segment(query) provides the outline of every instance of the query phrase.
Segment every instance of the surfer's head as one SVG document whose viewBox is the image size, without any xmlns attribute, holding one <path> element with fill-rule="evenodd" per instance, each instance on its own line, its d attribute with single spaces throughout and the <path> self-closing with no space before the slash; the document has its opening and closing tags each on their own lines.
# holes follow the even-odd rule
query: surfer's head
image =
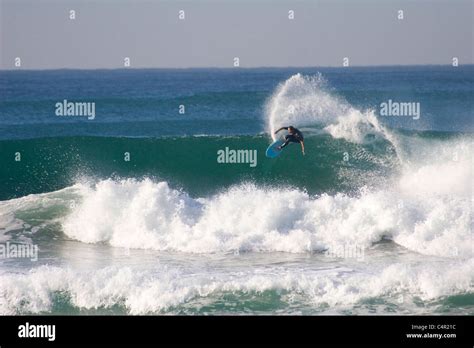
<svg viewBox="0 0 474 348">
<path fill-rule="evenodd" d="M 292 126 L 289 126 L 288 129 L 288 131 L 292 132 L 296 129 Z"/>
</svg>

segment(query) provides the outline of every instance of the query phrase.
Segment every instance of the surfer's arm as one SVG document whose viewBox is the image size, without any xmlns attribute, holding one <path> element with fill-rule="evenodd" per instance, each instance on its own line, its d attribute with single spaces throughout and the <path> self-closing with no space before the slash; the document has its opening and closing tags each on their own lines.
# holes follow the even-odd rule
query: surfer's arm
<svg viewBox="0 0 474 348">
<path fill-rule="evenodd" d="M 302 139 L 300 142 L 302 150 L 302 154 L 305 155 L 304 141 Z"/>
<path fill-rule="evenodd" d="M 288 127 L 281 127 L 280 129 L 276 130 L 274 134 L 276 134 L 282 130 L 286 129 L 287 131 Z"/>
</svg>

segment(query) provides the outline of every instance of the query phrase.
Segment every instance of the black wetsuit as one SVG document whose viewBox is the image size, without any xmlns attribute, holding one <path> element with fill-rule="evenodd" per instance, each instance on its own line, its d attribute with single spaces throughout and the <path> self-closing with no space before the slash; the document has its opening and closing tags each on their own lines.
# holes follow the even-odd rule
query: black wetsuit
<svg viewBox="0 0 474 348">
<path fill-rule="evenodd" d="M 293 133 L 285 136 L 285 141 L 281 146 L 280 148 L 284 148 L 286 146 L 291 142 L 295 143 L 299 143 L 304 140 L 304 138 L 302 134 L 298 129 L 294 128 L 293 129 Z M 286 128 L 287 130 L 289 129 L 287 128 Z"/>
</svg>

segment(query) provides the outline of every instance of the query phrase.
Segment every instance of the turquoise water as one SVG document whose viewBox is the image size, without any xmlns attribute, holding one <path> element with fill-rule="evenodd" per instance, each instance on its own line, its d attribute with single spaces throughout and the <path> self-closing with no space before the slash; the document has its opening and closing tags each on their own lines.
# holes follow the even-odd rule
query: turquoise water
<svg viewBox="0 0 474 348">
<path fill-rule="evenodd" d="M 253 136 L 138 138 L 116 137 L 59 137 L 5 141 L 2 147 L 5 152 L 12 154 L 18 151 L 24 152 L 23 160 L 15 165 L 3 168 L 1 172 L 1 181 L 9 184 L 2 187 L 7 198 L 33 193 L 50 192 L 72 185 L 81 177 L 93 177 L 99 179 L 106 179 L 111 177 L 128 178 L 140 178 L 151 177 L 169 182 L 174 187 L 183 189 L 194 196 L 204 195 L 217 192 L 221 189 L 241 182 L 250 181 L 263 185 L 302 187 L 312 193 L 347 191 L 358 187 L 363 183 L 371 184 L 362 174 L 357 177 L 357 182 L 345 180 L 343 171 L 349 171 L 355 175 L 367 171 L 384 175 L 391 171 L 396 161 L 394 150 L 388 142 L 382 142 L 374 146 L 367 146 L 334 139 L 327 135 L 309 137 L 306 141 L 306 146 L 311 149 L 303 160 L 298 146 L 290 146 L 285 153 L 284 160 L 271 161 L 265 158 L 265 149 L 268 145 L 268 137 L 264 135 Z M 216 161 L 217 151 L 226 147 L 233 149 L 257 149 L 257 165 L 251 168 L 249 164 L 222 165 Z M 347 150 L 354 154 L 354 158 L 349 162 L 344 161 L 344 154 Z M 131 161 L 124 161 L 124 152 L 131 153 Z M 299 167 L 288 176 L 287 167 Z"/>
<path fill-rule="evenodd" d="M 38 261 L 27 258 L 0 258 L 0 313 L 117 314 L 473 314 L 472 208 L 472 97 L 474 90 L 474 68 L 468 67 L 401 67 L 332 69 L 253 69 L 0 71 L 0 182 L 0 243 L 38 245 Z M 269 160 L 264 155 L 274 129 L 292 124 L 305 133 L 305 157 L 297 145 L 290 145 L 278 159 Z M 64 100 L 95 103 L 95 118 L 55 115 L 55 104 Z M 380 104 L 387 101 L 420 103 L 420 116 L 381 116 Z M 218 163 L 218 150 L 229 149 L 257 151 L 256 163 Z M 180 104 L 185 106 L 185 113 L 179 113 Z"/>
</svg>

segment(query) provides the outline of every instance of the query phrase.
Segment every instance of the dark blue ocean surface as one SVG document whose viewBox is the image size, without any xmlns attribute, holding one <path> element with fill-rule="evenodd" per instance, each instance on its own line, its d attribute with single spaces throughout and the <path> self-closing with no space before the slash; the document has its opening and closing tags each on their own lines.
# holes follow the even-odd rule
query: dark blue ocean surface
<svg viewBox="0 0 474 348">
<path fill-rule="evenodd" d="M 0 71 L 0 139 L 85 135 L 108 136 L 158 137 L 165 135 L 226 135 L 257 134 L 265 131 L 265 105 L 278 85 L 297 73 L 307 76 L 322 74 L 333 94 L 344 99 L 358 109 L 379 109 L 380 104 L 389 100 L 400 102 L 418 102 L 421 107 L 421 116 L 419 120 L 383 117 L 383 121 L 397 128 L 424 130 L 472 132 L 472 98 L 474 91 L 474 66 L 449 67 L 441 66 L 416 67 L 408 67 L 247 69 L 119 70 Z M 93 121 L 83 117 L 60 117 L 55 114 L 55 104 L 64 100 L 75 102 L 95 102 L 96 115 Z M 179 105 L 185 105 L 185 114 L 179 114 Z"/>
</svg>

